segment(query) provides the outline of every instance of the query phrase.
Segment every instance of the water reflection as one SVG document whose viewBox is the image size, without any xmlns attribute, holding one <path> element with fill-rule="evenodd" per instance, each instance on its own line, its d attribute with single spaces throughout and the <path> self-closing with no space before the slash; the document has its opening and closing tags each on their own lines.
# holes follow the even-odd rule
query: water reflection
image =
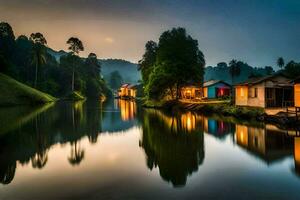
<svg viewBox="0 0 300 200">
<path fill-rule="evenodd" d="M 136 103 L 134 101 L 126 100 L 119 99 L 117 102 L 118 102 L 118 108 L 120 109 L 121 113 L 121 118 L 123 121 L 127 121 L 135 119 L 136 115 Z"/>
<path fill-rule="evenodd" d="M 285 130 L 279 129 L 275 126 L 255 123 L 217 116 L 207 116 L 191 113 L 182 113 L 175 116 L 161 111 L 148 109 L 143 111 L 138 105 L 131 101 L 122 101 L 117 100 L 106 102 L 94 102 L 59 103 L 54 106 L 36 109 L 32 112 L 24 111 L 13 114 L 16 120 L 10 128 L 4 130 L 0 136 L 0 183 L 9 185 L 17 176 L 25 176 L 15 172 L 20 168 L 29 168 L 39 173 L 47 171 L 49 165 L 58 165 L 55 161 L 51 163 L 53 157 L 58 155 L 52 152 L 59 152 L 56 144 L 61 144 L 66 150 L 61 159 L 69 168 L 61 167 L 61 171 L 72 174 L 75 170 L 84 174 L 93 166 L 101 171 L 103 164 L 107 167 L 101 172 L 109 177 L 104 181 L 110 181 L 115 178 L 117 182 L 109 182 L 109 184 L 117 184 L 119 180 L 109 169 L 116 168 L 120 173 L 135 172 L 140 175 L 143 170 L 147 171 L 141 179 L 147 181 L 148 176 L 159 173 L 158 179 L 164 184 L 168 183 L 174 187 L 182 187 L 188 184 L 194 184 L 208 179 L 217 186 L 220 174 L 224 177 L 227 172 L 231 172 L 237 182 L 242 179 L 238 184 L 244 184 L 248 177 L 232 169 L 252 167 L 254 171 L 265 174 L 262 168 L 272 171 L 274 166 L 280 166 L 280 172 L 288 172 L 293 178 L 300 175 L 300 138 L 288 135 Z M 110 140 L 117 148 L 109 149 L 108 161 L 104 160 L 105 154 L 100 154 L 103 141 L 108 138 L 120 138 L 125 136 L 136 141 L 118 141 Z M 121 162 L 120 156 L 124 150 L 123 143 L 128 143 L 132 148 Z M 125 186 L 136 174 L 121 177 Z M 269 176 L 263 176 L 259 181 L 268 181 Z M 286 160 L 290 161 L 287 169 L 283 164 Z M 217 171 L 219 165 L 224 167 L 224 171 Z M 240 165 L 239 160 L 246 161 L 246 165 Z M 228 156 L 229 160 L 223 159 L 223 156 Z M 239 161 L 231 163 L 230 159 Z M 140 148 L 136 145 L 139 140 Z M 141 155 L 140 161 L 136 156 Z M 157 186 L 161 183 L 153 182 Z M 135 138 L 134 131 L 138 132 Z M 90 155 L 92 150 L 94 152 L 93 156 Z M 105 175 L 94 174 L 101 177 Z"/>
<path fill-rule="evenodd" d="M 14 126 L 9 126 L 9 132 L 6 128 L 0 138 L 0 179 L 1 183 L 6 184 L 10 183 L 14 177 L 15 169 L 18 162 L 22 165 L 27 165 L 31 163 L 32 168 L 41 169 L 45 167 L 47 163 L 50 147 L 58 143 L 63 144 L 70 144 L 70 154 L 67 159 L 71 165 L 79 165 L 84 158 L 84 148 L 80 145 L 80 141 L 84 136 L 88 136 L 90 143 L 96 143 L 99 135 L 102 131 L 102 111 L 101 113 L 102 106 L 101 102 L 80 102 L 70 103 L 58 103 L 54 106 L 39 107 L 37 112 L 35 108 L 33 108 L 34 115 L 32 112 L 23 112 L 21 108 L 22 117 L 15 117 Z M 20 112 L 20 109 L 15 109 L 17 113 L 13 113 L 14 116 L 18 116 Z"/>
<path fill-rule="evenodd" d="M 281 130 L 274 126 L 270 125 L 263 127 L 254 127 L 236 124 L 236 141 L 238 145 L 245 149 L 250 153 L 256 156 L 261 159 L 268 164 L 272 164 L 274 162 L 282 159 L 287 156 L 292 155 L 293 151 L 293 142 L 294 138 L 288 136 Z"/>
<path fill-rule="evenodd" d="M 186 185 L 187 177 L 198 170 L 198 166 L 202 164 L 204 159 L 204 139 L 203 132 L 201 129 L 201 124 L 197 123 L 199 119 L 194 115 L 190 113 L 182 115 L 181 117 L 168 116 L 157 110 L 149 110 L 144 113 L 143 120 L 143 129 L 141 145 L 145 151 L 147 162 L 147 166 L 151 171 L 154 167 L 158 167 L 161 176 L 165 181 L 170 182 L 176 187 Z"/>
</svg>

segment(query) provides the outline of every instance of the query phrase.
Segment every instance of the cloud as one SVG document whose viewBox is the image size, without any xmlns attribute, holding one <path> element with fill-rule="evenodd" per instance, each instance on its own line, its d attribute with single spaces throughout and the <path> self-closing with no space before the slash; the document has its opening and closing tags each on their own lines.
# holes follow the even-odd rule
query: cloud
<svg viewBox="0 0 300 200">
<path fill-rule="evenodd" d="M 110 37 L 107 37 L 103 40 L 107 43 L 111 43 L 110 44 L 115 42 L 115 40 L 114 39 Z"/>
</svg>

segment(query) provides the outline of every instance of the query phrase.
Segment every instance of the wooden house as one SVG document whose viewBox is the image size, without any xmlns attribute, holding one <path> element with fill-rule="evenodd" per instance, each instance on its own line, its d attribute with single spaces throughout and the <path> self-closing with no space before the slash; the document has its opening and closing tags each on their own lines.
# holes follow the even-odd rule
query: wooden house
<svg viewBox="0 0 300 200">
<path fill-rule="evenodd" d="M 118 97 L 120 98 L 131 99 L 136 98 L 136 96 L 137 90 L 136 85 L 127 84 L 123 84 L 119 90 L 118 93 Z"/>
<path fill-rule="evenodd" d="M 300 107 L 300 77 L 296 78 L 294 81 L 293 79 L 294 89 L 294 101 L 295 107 Z"/>
<path fill-rule="evenodd" d="M 230 96 L 231 90 L 231 85 L 221 80 L 209 80 L 211 81 L 204 82 L 203 87 L 203 98 L 211 99 L 224 97 L 229 96 Z"/>
<path fill-rule="evenodd" d="M 202 87 L 196 85 L 196 84 L 194 85 L 190 84 L 192 85 L 187 85 L 181 88 L 181 98 L 183 99 L 194 100 L 201 99 L 202 95 Z"/>
<path fill-rule="evenodd" d="M 268 76 L 256 78 L 252 78 L 235 86 L 235 104 L 239 106 L 247 106 L 267 108 L 274 108 L 278 107 L 281 108 L 289 106 L 294 106 L 294 96 L 293 85 L 290 79 L 281 74 L 276 74 Z"/>
</svg>

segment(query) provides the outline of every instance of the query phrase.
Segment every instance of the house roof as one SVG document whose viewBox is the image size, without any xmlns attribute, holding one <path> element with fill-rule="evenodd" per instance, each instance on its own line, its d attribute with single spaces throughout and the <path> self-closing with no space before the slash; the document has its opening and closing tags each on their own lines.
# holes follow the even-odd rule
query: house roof
<svg viewBox="0 0 300 200">
<path fill-rule="evenodd" d="M 287 78 L 287 81 L 283 81 L 279 82 L 277 80 L 277 85 L 280 86 L 291 86 L 291 80 L 290 80 L 284 75 L 280 73 L 278 73 L 276 74 L 270 75 L 262 77 L 252 78 L 249 79 L 243 82 L 236 84 L 236 86 L 247 85 L 255 85 L 263 82 L 269 80 L 271 80 L 276 77 L 281 76 Z"/>
<path fill-rule="evenodd" d="M 218 83 L 223 83 L 229 86 L 231 85 L 225 82 L 226 81 L 218 80 L 209 80 L 211 81 L 204 82 L 203 87 L 208 87 L 214 85 Z"/>
<path fill-rule="evenodd" d="M 127 84 L 124 84 L 120 87 L 122 88 L 135 89 L 137 88 L 137 85 L 130 84 L 126 83 Z"/>
<path fill-rule="evenodd" d="M 126 88 L 130 85 L 126 83 L 127 84 L 124 84 L 120 87 L 122 88 Z"/>
</svg>

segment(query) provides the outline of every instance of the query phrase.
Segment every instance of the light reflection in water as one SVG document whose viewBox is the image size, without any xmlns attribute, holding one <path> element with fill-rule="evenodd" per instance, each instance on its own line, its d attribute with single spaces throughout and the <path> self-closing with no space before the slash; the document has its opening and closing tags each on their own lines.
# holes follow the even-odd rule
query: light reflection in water
<svg viewBox="0 0 300 200">
<path fill-rule="evenodd" d="M 127 121 L 132 120 L 136 117 L 136 103 L 134 101 L 126 100 L 120 100 L 122 99 L 118 100 L 118 105 L 121 112 L 121 117 L 123 121 Z"/>
<path fill-rule="evenodd" d="M 18 191 L 14 183 L 21 185 L 40 173 L 47 177 L 53 175 L 64 174 L 62 180 L 51 180 L 59 186 L 59 182 L 78 178 L 78 183 L 69 182 L 70 187 L 80 183 L 80 178 L 84 179 L 79 190 L 83 191 L 87 189 L 86 185 L 97 191 L 104 191 L 96 187 L 101 183 L 105 187 L 113 184 L 116 188 L 127 185 L 131 181 L 135 181 L 137 190 L 142 187 L 141 191 L 148 191 L 147 185 L 168 190 L 174 187 L 182 187 L 182 192 L 186 192 L 185 186 L 189 184 L 198 190 L 193 192 L 205 192 L 205 185 L 214 184 L 218 186 L 218 190 L 223 191 L 219 184 L 219 178 L 232 173 L 228 184 L 237 185 L 247 185 L 247 181 L 238 166 L 251 169 L 250 176 L 256 177 L 259 173 L 259 180 L 265 183 L 278 174 L 270 165 L 275 166 L 285 175 L 285 183 L 289 183 L 290 175 L 300 174 L 300 138 L 287 136 L 285 131 L 271 125 L 251 124 L 247 122 L 234 121 L 214 116 L 209 117 L 188 112 L 176 116 L 156 110 L 146 110 L 140 113 L 134 102 L 120 100 L 117 105 L 121 112 L 101 112 L 102 104 L 96 104 L 88 107 L 86 102 L 81 102 L 54 107 L 39 115 L 17 129 L 12 133 L 3 135 L 0 140 L 0 182 Z M 103 128 L 103 122 L 110 123 L 115 127 L 121 121 L 120 129 L 110 132 Z M 291 162 L 294 174 L 281 163 L 288 161 L 286 158 L 292 158 Z M 35 179 L 41 185 L 49 186 L 46 182 Z M 293 179 L 295 185 L 300 186 L 300 180 Z M 218 166 L 224 166 L 224 171 L 218 172 Z M 166 189 L 166 182 L 173 186 Z M 139 123 L 130 123 L 135 119 Z M 134 191 L 127 188 L 122 191 Z M 33 176 L 28 177 L 24 171 Z M 93 168 L 97 173 L 91 172 Z M 261 163 L 266 163 L 262 168 Z M 6 192 L 5 188 L 0 192 Z M 231 161 L 235 159 L 237 163 Z"/>
</svg>

